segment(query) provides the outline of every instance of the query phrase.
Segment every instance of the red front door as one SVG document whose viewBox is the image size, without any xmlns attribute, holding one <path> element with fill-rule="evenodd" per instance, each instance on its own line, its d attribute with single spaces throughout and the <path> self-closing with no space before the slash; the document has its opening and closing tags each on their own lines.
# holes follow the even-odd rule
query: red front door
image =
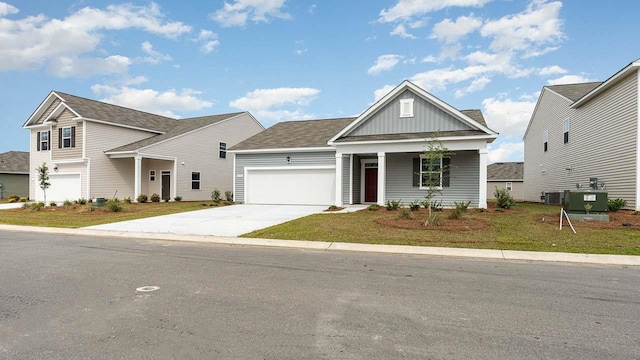
<svg viewBox="0 0 640 360">
<path fill-rule="evenodd" d="M 377 202 L 377 192 L 378 172 L 378 168 L 365 168 L 365 181 L 364 179 L 365 187 L 365 194 L 364 201 L 373 203 Z"/>
</svg>

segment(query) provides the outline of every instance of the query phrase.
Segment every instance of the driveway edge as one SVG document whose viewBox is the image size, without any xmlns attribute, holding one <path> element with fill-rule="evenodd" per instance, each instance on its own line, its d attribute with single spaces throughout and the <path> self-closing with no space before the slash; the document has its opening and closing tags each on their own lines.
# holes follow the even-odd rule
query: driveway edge
<svg viewBox="0 0 640 360">
<path fill-rule="evenodd" d="M 594 254 L 504 250 L 434 247 L 350 243 L 292 240 L 228 237 L 167 233 L 133 232 L 80 229 L 9 225 L 0 224 L 0 230 L 57 234 L 131 238 L 158 240 L 202 242 L 226 245 L 272 247 L 335 251 L 363 252 L 448 257 L 495 259 L 514 261 L 564 262 L 590 264 L 633 266 L 640 266 L 640 256 L 624 255 Z"/>
</svg>

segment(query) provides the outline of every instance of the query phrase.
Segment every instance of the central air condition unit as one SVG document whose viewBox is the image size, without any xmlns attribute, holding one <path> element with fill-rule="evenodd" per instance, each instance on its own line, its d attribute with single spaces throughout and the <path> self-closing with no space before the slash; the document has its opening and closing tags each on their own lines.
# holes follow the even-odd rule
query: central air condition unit
<svg viewBox="0 0 640 360">
<path fill-rule="evenodd" d="M 548 205 L 559 205 L 563 204 L 563 195 L 565 195 L 561 192 L 555 191 L 557 192 L 545 192 L 545 198 L 544 203 Z"/>
</svg>

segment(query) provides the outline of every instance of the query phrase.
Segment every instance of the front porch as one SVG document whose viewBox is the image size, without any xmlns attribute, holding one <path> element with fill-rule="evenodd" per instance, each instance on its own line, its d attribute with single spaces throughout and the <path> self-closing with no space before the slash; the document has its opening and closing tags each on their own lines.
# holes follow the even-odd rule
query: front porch
<svg viewBox="0 0 640 360">
<path fill-rule="evenodd" d="M 154 193 L 160 195 L 161 199 L 168 198 L 173 199 L 177 193 L 177 159 L 173 157 L 168 157 L 159 155 L 145 154 L 110 154 L 109 157 L 114 169 L 121 169 L 119 177 L 127 184 L 128 191 L 119 195 L 123 197 L 132 196 L 132 200 L 136 201 L 139 196 L 143 194 L 149 197 Z"/>
</svg>

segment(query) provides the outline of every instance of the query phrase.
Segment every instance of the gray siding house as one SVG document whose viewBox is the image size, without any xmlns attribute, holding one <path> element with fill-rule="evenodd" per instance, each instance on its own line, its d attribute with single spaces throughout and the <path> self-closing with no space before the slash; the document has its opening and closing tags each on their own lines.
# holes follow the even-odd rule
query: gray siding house
<svg viewBox="0 0 640 360">
<path fill-rule="evenodd" d="M 50 93 L 25 123 L 23 127 L 30 131 L 30 170 L 29 197 L 36 200 L 43 200 L 43 194 L 36 181 L 35 168 L 45 162 L 49 167 L 51 188 L 47 190 L 47 200 L 56 201 L 115 197 L 136 199 L 141 194 L 149 196 L 155 193 L 172 199 L 179 195 L 185 200 L 207 200 L 215 187 L 222 191 L 233 189 L 233 159 L 227 157 L 227 148 L 265 129 L 248 112 L 242 112 L 184 119 L 178 120 L 54 91 Z"/>
<path fill-rule="evenodd" d="M 0 153 L 0 198 L 6 198 L 10 195 L 18 195 L 21 197 L 29 197 L 29 153 L 21 151 L 8 151 L 10 152 Z"/>
<path fill-rule="evenodd" d="M 541 193 L 575 189 L 577 184 L 587 188 L 590 178 L 597 178 L 599 188 L 604 187 L 610 198 L 622 198 L 628 201 L 627 208 L 636 209 L 640 207 L 640 147 L 639 76 L 640 60 L 636 60 L 603 82 L 544 86 L 524 136 L 524 161 L 525 201 L 541 201 Z"/>
<path fill-rule="evenodd" d="M 488 199 L 495 199 L 495 190 L 499 188 L 507 190 L 515 200 L 524 200 L 524 177 L 524 162 L 498 162 L 489 165 L 487 169 L 487 195 Z"/>
<path fill-rule="evenodd" d="M 437 198 L 446 206 L 452 206 L 454 201 L 470 201 L 474 207 L 486 207 L 487 145 L 497 138 L 497 133 L 488 128 L 480 110 L 459 111 L 409 81 L 404 81 L 358 117 L 333 119 L 282 122 L 234 146 L 229 151 L 234 154 L 234 184 L 235 200 L 239 202 L 261 204 L 315 204 L 319 205 L 376 204 L 384 205 L 388 200 L 400 200 L 405 203 L 424 199 L 426 191 L 422 179 L 426 177 L 424 153 L 428 140 L 436 136 L 453 154 L 440 160 L 439 166 L 449 166 L 448 174 L 440 175 L 442 195 Z"/>
</svg>

